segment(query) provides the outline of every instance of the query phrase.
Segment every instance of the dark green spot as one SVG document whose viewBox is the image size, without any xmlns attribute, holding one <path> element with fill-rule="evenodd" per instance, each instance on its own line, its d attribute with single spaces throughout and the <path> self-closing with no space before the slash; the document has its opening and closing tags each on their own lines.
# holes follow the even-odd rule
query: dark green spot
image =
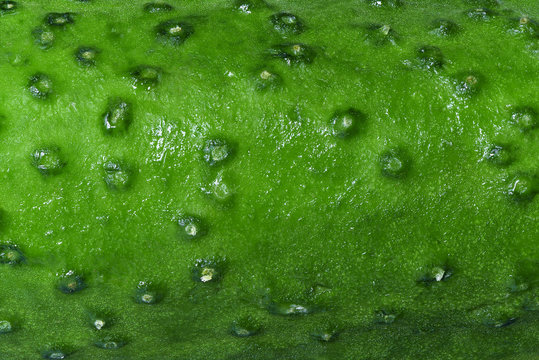
<svg viewBox="0 0 539 360">
<path fill-rule="evenodd" d="M 418 280 L 418 282 L 427 285 L 434 283 L 446 281 L 448 279 L 453 275 L 453 270 L 447 266 L 443 265 L 444 266 L 435 266 L 427 270 L 427 272 L 422 275 Z"/>
<path fill-rule="evenodd" d="M 268 4 L 265 1 L 261 0 L 236 0 L 234 7 L 239 11 L 244 14 L 250 14 L 254 11 L 255 11 L 268 8 Z"/>
<path fill-rule="evenodd" d="M 50 349 L 52 350 L 47 350 L 43 352 L 42 353 L 42 357 L 43 359 L 54 360 L 58 360 L 65 359 L 68 357 L 68 353 L 58 349 Z"/>
<path fill-rule="evenodd" d="M 30 92 L 35 98 L 40 99 L 45 99 L 49 97 L 53 92 L 53 85 L 51 79 L 46 75 L 42 73 L 37 73 L 30 77 L 27 85 Z"/>
<path fill-rule="evenodd" d="M 376 46 L 382 46 L 387 44 L 391 44 L 395 45 L 399 38 L 398 34 L 390 25 L 384 24 L 368 24 L 365 28 L 365 41 L 370 44 Z"/>
<path fill-rule="evenodd" d="M 34 41 L 40 48 L 44 50 L 48 49 L 54 44 L 55 36 L 53 32 L 49 29 L 42 27 L 38 27 L 33 30 L 32 31 L 32 35 L 34 39 Z"/>
<path fill-rule="evenodd" d="M 523 302 L 523 309 L 527 311 L 539 311 L 539 295 L 536 291 L 526 296 Z"/>
<path fill-rule="evenodd" d="M 402 0 L 366 0 L 368 4 L 372 5 L 371 6 L 383 8 L 383 7 L 396 8 L 400 7 L 404 4 Z"/>
<path fill-rule="evenodd" d="M 283 316 L 294 316 L 307 315 L 313 313 L 314 309 L 307 305 L 298 303 L 282 302 L 271 302 L 268 306 L 268 310 L 271 314 Z"/>
<path fill-rule="evenodd" d="M 143 10 L 148 13 L 165 13 L 174 10 L 173 6 L 169 4 L 161 2 L 150 2 L 152 3 L 147 3 L 143 5 Z"/>
<path fill-rule="evenodd" d="M 222 139 L 211 139 L 207 140 L 203 149 L 203 157 L 207 164 L 211 166 L 221 165 L 223 164 L 232 157 L 233 151 L 232 146 L 226 141 Z"/>
<path fill-rule="evenodd" d="M 281 12 L 271 16 L 270 20 L 275 30 L 283 34 L 301 34 L 304 30 L 304 26 L 302 21 L 296 15 L 289 13 L 285 12 Z"/>
<path fill-rule="evenodd" d="M 479 73 L 473 72 L 466 72 L 455 75 L 455 88 L 456 92 L 459 96 L 466 97 L 470 97 L 478 93 L 482 87 L 484 82 L 483 78 Z"/>
<path fill-rule="evenodd" d="M 104 173 L 104 179 L 105 183 L 110 190 L 115 191 L 125 191 L 130 187 L 132 183 L 132 179 L 133 175 L 131 170 L 124 164 L 120 162 L 114 161 L 108 161 L 103 165 Z"/>
<path fill-rule="evenodd" d="M 513 317 L 503 317 L 505 318 L 500 318 L 495 320 L 491 322 L 487 322 L 487 325 L 491 326 L 495 328 L 503 328 L 511 325 L 515 323 L 518 319 L 519 318 Z"/>
<path fill-rule="evenodd" d="M 225 260 L 212 257 L 213 258 L 201 259 L 197 259 L 191 271 L 192 275 L 192 279 L 196 282 L 209 283 L 214 283 L 219 282 L 223 275 L 224 271 Z"/>
<path fill-rule="evenodd" d="M 128 129 L 132 120 L 132 111 L 130 103 L 120 98 L 114 98 L 109 100 L 106 112 L 102 115 L 103 121 L 104 129 L 107 134 L 114 135 L 124 134 Z"/>
<path fill-rule="evenodd" d="M 150 282 L 142 281 L 138 283 L 135 293 L 134 299 L 136 303 L 149 305 L 153 305 L 159 303 L 163 299 L 164 295 L 163 290 L 158 286 Z"/>
<path fill-rule="evenodd" d="M 521 131 L 525 132 L 534 129 L 537 125 L 538 121 L 537 120 L 537 113 L 534 109 L 530 107 L 525 106 L 523 107 L 518 107 L 513 110 L 511 114 L 510 121 L 513 125 L 517 126 Z"/>
<path fill-rule="evenodd" d="M 211 196 L 213 200 L 222 205 L 231 205 L 234 195 L 234 191 L 230 184 L 228 177 L 223 171 L 220 171 L 212 182 L 207 187 L 203 187 L 202 190 L 207 194 Z"/>
<path fill-rule="evenodd" d="M 113 323 L 112 318 L 112 316 L 108 313 L 92 311 L 88 313 L 88 323 L 91 328 L 99 331 L 100 330 L 109 328 L 112 324 Z"/>
<path fill-rule="evenodd" d="M 0 15 L 12 14 L 13 13 L 17 10 L 18 6 L 18 3 L 14 1 L 0 1 Z"/>
<path fill-rule="evenodd" d="M 255 78 L 256 89 L 260 91 L 269 90 L 273 90 L 280 87 L 282 83 L 282 79 L 281 76 L 272 70 L 264 68 L 259 70 L 255 74 L 254 78 Z"/>
<path fill-rule="evenodd" d="M 508 21 L 508 27 L 509 32 L 515 34 L 528 35 L 532 37 L 539 37 L 539 23 L 532 19 L 527 16 L 521 16 L 523 17 L 511 18 Z"/>
<path fill-rule="evenodd" d="M 32 152 L 32 163 L 35 168 L 44 176 L 57 175 L 61 172 L 66 163 L 62 158 L 60 149 L 56 147 L 50 147 L 48 148 L 41 148 L 36 150 Z"/>
<path fill-rule="evenodd" d="M 194 28 L 188 23 L 183 22 L 175 20 L 169 20 L 161 23 L 156 26 L 155 31 L 159 40 L 164 43 L 167 43 L 173 45 L 179 45 L 185 42 L 194 32 Z"/>
<path fill-rule="evenodd" d="M 13 324 L 8 320 L 0 320 L 0 334 L 4 334 L 9 333 L 13 331 Z"/>
<path fill-rule="evenodd" d="M 332 325 L 327 325 L 321 329 L 312 333 L 311 334 L 312 337 L 317 340 L 323 343 L 327 343 L 336 341 L 339 335 L 339 331 L 337 327 Z"/>
<path fill-rule="evenodd" d="M 134 68 L 129 72 L 134 82 L 134 88 L 140 87 L 145 89 L 150 90 L 158 85 L 161 79 L 162 71 L 159 67 L 145 65 L 141 65 Z"/>
<path fill-rule="evenodd" d="M 392 148 L 383 153 L 380 158 L 380 166 L 382 175 L 389 178 L 404 178 L 409 170 L 410 165 L 410 161 L 405 153 L 400 149 L 396 148 Z"/>
<path fill-rule="evenodd" d="M 60 276 L 57 285 L 58 290 L 65 294 L 72 294 L 77 293 L 85 289 L 87 286 L 82 275 L 77 274 L 72 271 L 70 271 Z"/>
<path fill-rule="evenodd" d="M 513 157 L 509 145 L 492 145 L 487 151 L 485 156 L 486 160 L 495 165 L 500 166 L 506 166 L 513 162 Z"/>
<path fill-rule="evenodd" d="M 429 27 L 431 33 L 440 36 L 453 36 L 460 32 L 460 27 L 453 21 L 446 19 L 437 19 L 432 22 Z"/>
<path fill-rule="evenodd" d="M 276 58 L 279 58 L 286 62 L 288 65 L 307 64 L 311 63 L 314 59 L 316 57 L 316 53 L 313 48 L 307 45 L 300 43 L 286 43 L 277 45 L 270 49 L 270 55 Z"/>
<path fill-rule="evenodd" d="M 516 174 L 511 180 L 508 187 L 507 193 L 511 199 L 518 202 L 529 201 L 535 196 L 536 192 L 536 185 L 534 180 L 532 177 L 525 174 Z"/>
<path fill-rule="evenodd" d="M 358 133 L 360 123 L 364 120 L 364 115 L 358 110 L 350 108 L 346 110 L 338 110 L 334 113 L 329 122 L 331 130 L 332 135 L 336 137 L 342 138 L 346 138 Z"/>
<path fill-rule="evenodd" d="M 0 264 L 15 265 L 21 264 L 25 261 L 25 257 L 21 250 L 15 245 L 9 244 L 0 244 Z"/>
<path fill-rule="evenodd" d="M 474 309 L 472 313 L 474 317 L 475 317 L 485 325 L 489 327 L 499 329 L 504 328 L 513 324 L 517 321 L 520 314 L 520 309 L 518 309 L 511 303 L 502 300 L 495 303 L 480 306 Z"/>
<path fill-rule="evenodd" d="M 90 47 L 82 46 L 77 49 L 75 53 L 75 57 L 78 63 L 83 66 L 93 66 L 96 64 L 96 60 L 100 50 L 94 47 Z"/>
<path fill-rule="evenodd" d="M 418 47 L 416 51 L 416 56 L 419 62 L 420 66 L 426 69 L 434 69 L 432 70 L 440 69 L 444 64 L 444 57 L 441 50 L 438 47 L 429 45 Z"/>
<path fill-rule="evenodd" d="M 398 316 L 398 312 L 390 311 L 385 309 L 381 309 L 381 310 L 376 311 L 374 315 L 374 321 L 376 324 L 387 325 L 394 323 Z"/>
<path fill-rule="evenodd" d="M 99 340 L 94 343 L 95 346 L 101 349 L 108 350 L 114 350 L 119 349 L 126 345 L 127 342 L 123 339 L 115 337 L 107 336 Z"/>
<path fill-rule="evenodd" d="M 191 240 L 198 239 L 206 235 L 207 231 L 206 226 L 200 218 L 193 216 L 183 216 L 178 219 L 177 223 L 179 227 L 179 233 L 181 238 L 185 240 Z"/>
<path fill-rule="evenodd" d="M 65 27 L 66 25 L 73 24 L 74 22 L 74 18 L 72 13 L 58 13 L 54 12 L 52 13 L 48 13 L 45 18 L 45 24 L 47 24 L 54 27 Z"/>
<path fill-rule="evenodd" d="M 471 9 L 466 12 L 466 15 L 471 19 L 477 21 L 489 21 L 494 18 L 497 14 L 496 12 L 488 8 L 484 7 L 481 7 L 477 8 Z"/>
<path fill-rule="evenodd" d="M 231 328 L 231 332 L 233 336 L 240 337 L 248 337 L 253 336 L 260 333 L 262 327 L 259 320 L 251 316 L 246 316 L 238 319 L 233 322 Z"/>
</svg>

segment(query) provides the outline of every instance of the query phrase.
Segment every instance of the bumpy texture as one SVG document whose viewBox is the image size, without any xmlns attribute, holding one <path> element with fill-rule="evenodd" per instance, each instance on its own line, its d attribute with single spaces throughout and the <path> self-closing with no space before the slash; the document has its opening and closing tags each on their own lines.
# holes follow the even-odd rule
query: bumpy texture
<svg viewBox="0 0 539 360">
<path fill-rule="evenodd" d="M 175 1 L 163 2 L 87 0 L 23 1 L 0 1 L 0 358 L 5 359 L 321 359 L 526 359 L 539 358 L 539 101 L 539 4 L 534 0 L 441 0 L 271 1 L 255 0 Z"/>
</svg>

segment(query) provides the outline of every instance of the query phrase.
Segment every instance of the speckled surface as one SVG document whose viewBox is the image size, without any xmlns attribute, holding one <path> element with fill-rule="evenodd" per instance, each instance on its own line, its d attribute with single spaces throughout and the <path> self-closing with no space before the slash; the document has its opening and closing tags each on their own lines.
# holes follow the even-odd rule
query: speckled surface
<svg viewBox="0 0 539 360">
<path fill-rule="evenodd" d="M 11 331 L 0 334 L 1 359 L 34 359 L 58 350 L 76 359 L 530 359 L 539 357 L 539 195 L 539 133 L 537 116 L 539 81 L 539 6 L 536 1 L 486 1 L 493 11 L 468 13 L 485 1 L 395 1 L 273 1 L 246 5 L 227 1 L 167 2 L 174 8 L 151 13 L 144 10 L 145 1 L 20 1 L 15 12 L 0 15 L 0 245 L 0 321 L 10 321 Z M 107 132 L 103 116 L 118 99 L 129 105 L 129 115 L 118 114 L 119 128 Z M 180 41 L 158 35 L 159 25 L 172 19 L 190 34 Z M 72 23 L 54 27 L 43 22 L 50 12 L 71 13 Z M 47 75 L 46 96 L 35 96 L 30 79 L 37 74 Z M 294 14 L 296 26 L 275 25 L 274 13 Z M 90 65 L 77 59 L 80 46 L 96 49 Z M 41 47 L 34 38 L 45 30 L 55 40 Z M 438 18 L 452 20 L 457 27 L 439 30 Z M 96 330 L 95 319 L 106 319 L 106 326 Z"/>
</svg>

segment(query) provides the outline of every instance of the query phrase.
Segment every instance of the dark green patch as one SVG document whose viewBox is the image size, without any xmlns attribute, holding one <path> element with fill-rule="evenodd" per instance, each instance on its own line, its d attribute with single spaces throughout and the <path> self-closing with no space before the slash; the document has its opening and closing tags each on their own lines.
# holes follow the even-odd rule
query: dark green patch
<svg viewBox="0 0 539 360">
<path fill-rule="evenodd" d="M 535 195 L 537 190 L 536 187 L 536 183 L 535 179 L 531 176 L 525 174 L 519 173 L 514 176 L 511 180 L 508 187 L 507 193 L 512 200 L 519 202 L 528 201 L 532 199 Z"/>
<path fill-rule="evenodd" d="M 404 4 L 404 0 L 365 0 L 366 2 L 372 6 L 382 8 L 386 7 L 389 8 L 396 8 L 400 7 Z"/>
<path fill-rule="evenodd" d="M 121 348 L 125 346 L 127 343 L 125 339 L 118 337 L 110 336 L 106 336 L 94 342 L 94 346 L 101 349 L 108 350 L 116 350 Z"/>
<path fill-rule="evenodd" d="M 267 3 L 265 1 L 261 0 L 236 0 L 234 6 L 234 8 L 244 14 L 250 14 L 254 11 L 259 11 L 265 9 L 269 7 Z"/>
<path fill-rule="evenodd" d="M 197 259 L 191 271 L 192 275 L 192 279 L 196 282 L 209 283 L 214 283 L 218 282 L 222 279 L 224 272 L 225 268 L 225 260 L 223 259 L 213 257 L 211 258 L 201 259 Z"/>
<path fill-rule="evenodd" d="M 304 30 L 304 25 L 302 20 L 295 15 L 287 12 L 280 12 L 275 14 L 270 17 L 270 20 L 275 30 L 281 33 L 286 35 L 291 34 L 301 34 Z"/>
<path fill-rule="evenodd" d="M 56 147 L 49 147 L 47 148 L 40 148 L 33 151 L 31 155 L 32 159 L 32 164 L 42 175 L 47 176 L 56 175 L 60 174 L 66 163 L 63 159 L 61 153 L 60 149 Z"/>
<path fill-rule="evenodd" d="M 82 46 L 75 51 L 75 58 L 80 65 L 89 67 L 90 66 L 94 66 L 96 63 L 97 57 L 100 52 L 99 48 L 94 47 Z"/>
<path fill-rule="evenodd" d="M 454 272 L 449 266 L 444 265 L 442 266 L 435 266 L 427 270 L 418 280 L 418 282 L 425 285 L 429 285 L 433 283 L 442 282 L 447 280 L 452 277 Z"/>
<path fill-rule="evenodd" d="M 515 107 L 511 113 L 510 122 L 524 132 L 534 129 L 537 125 L 538 121 L 537 119 L 538 117 L 537 112 L 532 107 L 526 106 Z"/>
<path fill-rule="evenodd" d="M 132 111 L 130 103 L 125 100 L 121 98 L 113 98 L 109 100 L 106 112 L 102 116 L 104 129 L 106 134 L 115 135 L 120 135 L 126 133 L 132 121 Z"/>
<path fill-rule="evenodd" d="M 260 333 L 262 326 L 259 320 L 252 316 L 245 316 L 236 320 L 232 323 L 231 330 L 232 335 L 239 337 L 248 337 L 256 335 Z"/>
<path fill-rule="evenodd" d="M 150 90 L 158 85 L 161 79 L 162 73 L 161 68 L 154 66 L 144 65 L 140 65 L 130 70 L 130 74 L 133 80 L 135 88 L 140 87 L 146 90 Z"/>
<path fill-rule="evenodd" d="M 510 304 L 505 303 L 501 303 L 491 304 L 482 306 L 475 311 L 475 315 L 480 319 L 485 326 L 495 329 L 499 329 L 507 327 L 512 325 L 516 323 L 520 314 L 520 311 L 516 309 Z"/>
<path fill-rule="evenodd" d="M 399 315 L 397 312 L 385 309 L 381 309 L 381 310 L 376 311 L 374 315 L 374 323 L 384 325 L 388 325 L 394 323 L 397 318 Z"/>
<path fill-rule="evenodd" d="M 182 216 L 178 219 L 177 223 L 179 227 L 179 235 L 181 239 L 186 240 L 193 240 L 198 239 L 206 235 L 207 231 L 207 228 L 204 223 L 199 217 L 191 216 Z"/>
<path fill-rule="evenodd" d="M 493 321 L 487 321 L 486 324 L 495 328 L 503 328 L 511 325 L 517 322 L 519 318 L 513 317 L 503 317 L 505 318 L 493 319 Z"/>
<path fill-rule="evenodd" d="M 99 331 L 105 329 L 107 329 L 111 327 L 113 323 L 113 317 L 110 313 L 106 312 L 98 311 L 88 311 L 87 316 L 87 321 L 89 326 L 93 329 Z"/>
<path fill-rule="evenodd" d="M 172 45 L 179 45 L 184 43 L 194 32 L 193 26 L 188 23 L 176 20 L 170 20 L 162 22 L 155 27 L 155 31 L 157 35 L 158 40 L 164 43 Z"/>
<path fill-rule="evenodd" d="M 320 329 L 311 333 L 311 336 L 315 339 L 323 343 L 327 343 L 336 341 L 339 335 L 339 329 L 335 326 L 331 325 L 327 325 L 325 326 L 324 326 Z"/>
<path fill-rule="evenodd" d="M 477 8 L 471 9 L 466 11 L 466 16 L 471 19 L 477 21 L 489 21 L 491 20 L 498 15 L 496 11 L 483 7 L 479 7 L 481 8 Z"/>
<path fill-rule="evenodd" d="M 332 135 L 339 138 L 347 138 L 354 135 L 358 133 L 360 124 L 364 121 L 365 116 L 359 110 L 352 108 L 344 110 L 338 110 L 334 113 L 329 122 Z"/>
<path fill-rule="evenodd" d="M 18 3 L 14 1 L 1 1 L 0 4 L 0 15 L 5 15 L 15 13 L 18 7 Z"/>
<path fill-rule="evenodd" d="M 164 296 L 164 292 L 161 287 L 156 285 L 151 282 L 144 281 L 140 281 L 137 286 L 134 297 L 135 302 L 141 304 L 152 305 L 157 304 L 162 301 Z"/>
<path fill-rule="evenodd" d="M 262 68 L 255 72 L 254 78 L 255 84 L 256 89 L 260 91 L 270 90 L 274 90 L 282 86 L 282 77 L 277 73 L 270 69 L 266 68 Z"/>
<path fill-rule="evenodd" d="M 0 319 L 0 334 L 5 334 L 9 333 L 13 331 L 13 326 L 12 322 L 8 320 Z"/>
<path fill-rule="evenodd" d="M 509 145 L 503 144 L 498 144 L 496 145 L 492 145 L 487 151 L 485 156 L 486 160 L 495 165 L 500 166 L 507 166 L 513 162 L 513 157 L 511 149 Z"/>
<path fill-rule="evenodd" d="M 527 311 L 531 311 L 535 312 L 539 311 L 539 292 L 536 290 L 532 292 L 527 294 L 523 301 L 523 310 Z"/>
<path fill-rule="evenodd" d="M 438 36 L 454 36 L 460 32 L 460 28 L 458 24 L 451 20 L 445 19 L 437 19 L 432 22 L 429 26 L 430 32 Z"/>
<path fill-rule="evenodd" d="M 398 148 L 392 148 L 381 154 L 380 160 L 380 167 L 382 175 L 389 178 L 401 179 L 407 176 L 410 166 L 410 160 L 408 156 L 402 149 Z"/>
<path fill-rule="evenodd" d="M 48 13 L 45 18 L 45 24 L 49 25 L 50 26 L 63 28 L 67 25 L 74 24 L 74 15 L 75 14 L 66 12 L 67 13 L 61 13 L 51 12 L 53 13 Z"/>
<path fill-rule="evenodd" d="M 25 262 L 25 257 L 21 250 L 15 245 L 9 244 L 0 244 L 0 264 L 12 265 L 17 265 Z"/>
<path fill-rule="evenodd" d="M 533 37 L 539 37 L 539 23 L 527 16 L 522 16 L 520 17 L 512 17 L 508 19 L 508 31 L 513 34 L 527 35 Z"/>
<path fill-rule="evenodd" d="M 455 88 L 456 92 L 459 96 L 468 98 L 478 93 L 483 86 L 484 80 L 483 76 L 476 72 L 464 72 L 456 75 L 455 78 Z"/>
<path fill-rule="evenodd" d="M 84 280 L 83 276 L 72 271 L 68 271 L 68 272 L 60 276 L 57 283 L 57 289 L 61 291 L 62 293 L 67 294 L 72 294 L 77 293 L 85 289 L 87 285 Z"/>
<path fill-rule="evenodd" d="M 286 64 L 290 65 L 309 64 L 313 61 L 316 56 L 315 50 L 310 46 L 300 43 L 287 43 L 283 44 L 280 44 L 273 47 L 269 50 L 271 56 L 282 59 Z"/>
<path fill-rule="evenodd" d="M 143 5 L 143 10 L 148 13 L 165 13 L 170 12 L 174 10 L 173 6 L 167 3 L 161 2 L 150 2 L 152 3 L 147 3 Z"/>
<path fill-rule="evenodd" d="M 53 84 L 51 79 L 46 75 L 42 73 L 37 73 L 32 75 L 29 80 L 27 85 L 28 89 L 33 96 L 38 99 L 46 99 L 52 95 L 53 91 Z"/>
<path fill-rule="evenodd" d="M 418 61 L 420 66 L 426 69 L 431 69 L 436 70 L 441 68 L 444 64 L 444 57 L 441 49 L 435 46 L 429 45 L 425 45 L 417 48 L 416 51 L 416 57 Z"/>
<path fill-rule="evenodd" d="M 369 24 L 365 26 L 365 41 L 370 44 L 376 46 L 382 46 L 387 44 L 391 44 L 395 45 L 399 39 L 399 35 L 390 25 L 384 24 Z"/>
<path fill-rule="evenodd" d="M 221 170 L 210 183 L 206 186 L 202 187 L 202 191 L 211 197 L 211 199 L 222 206 L 228 206 L 232 205 L 234 197 L 234 190 L 230 182 L 230 178 L 228 174 Z"/>
<path fill-rule="evenodd" d="M 132 185 L 133 179 L 133 172 L 128 166 L 121 162 L 117 161 L 108 161 L 103 164 L 104 176 L 104 181 L 108 188 L 112 191 L 125 191 Z"/>
<path fill-rule="evenodd" d="M 59 349 L 52 349 L 44 351 L 41 354 L 43 359 L 53 360 L 57 360 L 66 359 L 68 358 L 69 353 Z"/>
<path fill-rule="evenodd" d="M 208 165 L 213 166 L 222 165 L 232 157 L 233 153 L 233 148 L 231 144 L 223 139 L 216 138 L 207 140 L 204 146 L 203 151 L 203 156 L 204 160 Z"/>
<path fill-rule="evenodd" d="M 53 33 L 50 29 L 46 28 L 39 26 L 41 27 L 37 27 L 32 30 L 32 35 L 34 39 L 34 41 L 41 49 L 46 50 L 50 48 L 54 44 L 55 38 L 54 31 Z"/>
<path fill-rule="evenodd" d="M 299 303 L 285 302 L 277 302 L 273 301 L 269 303 L 267 308 L 270 313 L 274 315 L 285 316 L 297 316 L 306 315 L 310 314 L 314 312 L 314 308 L 309 305 Z"/>
</svg>

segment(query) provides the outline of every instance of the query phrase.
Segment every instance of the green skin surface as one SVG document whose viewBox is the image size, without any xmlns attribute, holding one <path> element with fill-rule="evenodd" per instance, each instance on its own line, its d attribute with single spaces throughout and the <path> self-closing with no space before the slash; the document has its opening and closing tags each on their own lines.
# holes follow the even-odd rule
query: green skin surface
<svg viewBox="0 0 539 360">
<path fill-rule="evenodd" d="M 171 13 L 144 13 L 145 1 L 20 1 L 17 13 L 0 16 L 0 174 L 1 243 L 17 244 L 27 260 L 16 266 L 0 264 L 0 320 L 11 320 L 14 331 L 0 335 L 1 359 L 39 359 L 43 351 L 58 347 L 70 350 L 73 359 L 539 359 L 539 311 L 523 310 L 529 298 L 539 302 L 539 195 L 515 202 L 506 193 L 514 174 L 524 173 L 536 181 L 539 170 L 539 130 L 520 131 L 510 120 L 510 107 L 539 106 L 538 99 L 539 39 L 507 32 L 506 19 L 524 14 L 539 19 L 539 4 L 534 0 L 511 0 L 496 8 L 502 15 L 487 22 L 472 20 L 463 11 L 478 5 L 463 1 L 408 1 L 401 7 L 376 8 L 363 1 L 273 1 L 247 15 L 236 10 L 230 1 L 168 2 L 176 8 Z M 133 104 L 133 120 L 125 134 L 106 136 L 100 121 L 110 98 L 120 97 Z M 35 44 L 31 33 L 49 12 L 74 12 L 74 24 L 55 30 L 54 45 L 45 51 Z M 295 41 L 311 45 L 317 55 L 311 64 L 291 66 L 266 54 L 271 45 Z M 193 24 L 194 34 L 179 46 L 157 42 L 153 27 L 175 17 Z M 356 134 L 347 138 L 334 137 L 328 124 L 335 111 L 357 108 L 366 116 Z M 60 149 L 65 165 L 57 174 L 43 175 L 31 164 L 33 150 L 55 146 Z M 378 160 L 386 150 L 397 147 L 405 151 L 410 161 L 405 177 L 383 177 Z M 115 159 L 130 167 L 131 184 L 125 190 L 113 191 L 104 181 L 103 163 Z M 226 258 L 217 284 L 196 282 L 192 270 L 197 258 Z M 203 160 L 206 140 L 221 137 L 235 148 L 225 163 L 211 166 Z M 292 12 L 305 23 L 304 33 L 287 35 L 274 30 L 269 16 L 280 11 Z M 435 71 L 418 67 L 415 51 L 421 45 L 437 45 L 445 56 L 445 66 Z M 192 240 L 179 236 L 176 221 L 181 214 L 198 216 L 207 224 L 206 235 Z M 389 24 L 399 35 L 395 43 L 377 45 L 362 39 L 367 23 Z M 135 88 L 129 72 L 140 65 L 157 66 L 163 70 L 157 86 Z M 46 73 L 53 82 L 53 94 L 46 100 L 34 98 L 27 89 L 28 78 L 36 73 Z M 469 98 L 458 93 L 452 79 L 464 72 L 480 73 L 483 86 Z M 57 290 L 58 275 L 71 270 L 84 275 L 87 287 L 70 295 Z M 153 281 L 163 298 L 151 306 L 136 301 L 139 281 Z M 459 34 L 445 38 L 429 32 L 429 25 L 442 15 L 460 25 Z M 282 84 L 262 92 L 257 86 L 256 71 L 267 65 L 282 77 Z M 510 148 L 512 162 L 498 166 L 484 159 L 490 148 L 499 143 Z M 417 283 L 433 267 L 446 265 L 454 271 L 451 277 L 439 282 Z M 205 193 L 219 176 L 234 195 L 224 203 Z M 74 56 L 80 46 L 99 47 L 94 66 L 80 66 Z M 303 304 L 314 312 L 296 316 L 277 316 L 281 304 Z M 91 313 L 109 313 L 113 324 L 98 331 L 90 326 Z M 121 349 L 107 350 L 92 345 L 107 335 L 126 342 Z M 379 324 L 375 315 L 380 309 L 399 314 L 392 324 Z M 249 337 L 231 336 L 238 325 L 256 334 Z M 316 339 L 336 331 L 339 335 L 328 343 Z M 514 317 L 518 321 L 501 329 L 493 326 Z M 317 284 L 325 286 L 314 293 L 308 290 Z M 511 293 L 511 284 L 525 288 Z M 257 319 L 246 325 L 242 319 Z"/>
</svg>

